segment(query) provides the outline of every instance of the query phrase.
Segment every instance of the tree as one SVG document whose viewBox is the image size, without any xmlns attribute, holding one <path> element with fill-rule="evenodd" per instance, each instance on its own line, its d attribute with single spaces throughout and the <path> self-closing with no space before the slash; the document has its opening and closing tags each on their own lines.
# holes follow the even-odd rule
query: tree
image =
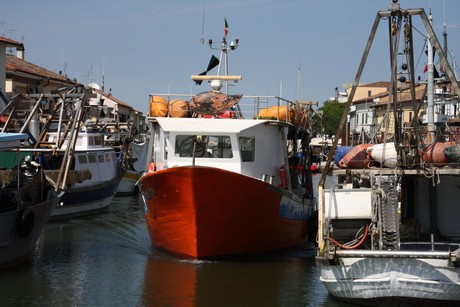
<svg viewBox="0 0 460 307">
<path fill-rule="evenodd" d="M 324 127 L 324 132 L 326 135 L 333 136 L 336 134 L 339 125 L 345 108 L 345 105 L 334 100 L 330 100 L 324 102 L 322 107 L 319 108 L 317 113 L 321 114 L 321 118 L 317 118 L 320 120 L 315 120 L 313 124 L 313 130 L 318 132 L 322 132 Z"/>
</svg>

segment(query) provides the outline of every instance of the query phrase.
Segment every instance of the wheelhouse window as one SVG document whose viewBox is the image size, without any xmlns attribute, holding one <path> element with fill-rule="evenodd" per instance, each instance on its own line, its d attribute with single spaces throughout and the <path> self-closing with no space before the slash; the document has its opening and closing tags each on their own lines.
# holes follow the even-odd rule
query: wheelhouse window
<svg viewBox="0 0 460 307">
<path fill-rule="evenodd" d="M 88 141 L 88 145 L 91 146 L 98 146 L 102 145 L 103 141 L 102 143 L 102 136 L 89 136 Z"/>
<path fill-rule="evenodd" d="M 78 155 L 78 160 L 80 164 L 87 164 L 87 156 L 83 155 Z"/>
<path fill-rule="evenodd" d="M 242 162 L 253 162 L 255 158 L 255 137 L 240 137 L 239 139 L 241 155 Z"/>
<path fill-rule="evenodd" d="M 195 156 L 197 158 L 221 158 L 226 159 L 233 158 L 233 155 L 230 137 L 223 135 L 177 135 L 175 142 L 175 151 L 174 153 L 175 157 L 191 157 Z"/>
<path fill-rule="evenodd" d="M 89 163 L 97 163 L 97 159 L 96 154 L 88 154 L 88 159 Z"/>
</svg>

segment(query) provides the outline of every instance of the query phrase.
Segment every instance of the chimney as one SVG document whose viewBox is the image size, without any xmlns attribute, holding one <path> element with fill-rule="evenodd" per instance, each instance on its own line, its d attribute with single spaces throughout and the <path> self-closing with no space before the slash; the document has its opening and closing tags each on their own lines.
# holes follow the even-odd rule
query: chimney
<svg viewBox="0 0 460 307">
<path fill-rule="evenodd" d="M 17 58 L 22 59 L 20 60 L 24 60 L 24 57 L 25 49 L 23 45 L 22 46 L 18 46 L 16 49 L 16 54 Z"/>
</svg>

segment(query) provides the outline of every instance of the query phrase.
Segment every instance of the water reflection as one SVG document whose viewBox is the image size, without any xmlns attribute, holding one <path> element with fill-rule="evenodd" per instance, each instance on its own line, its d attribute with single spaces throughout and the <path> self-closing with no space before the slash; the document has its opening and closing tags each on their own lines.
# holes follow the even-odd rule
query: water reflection
<svg viewBox="0 0 460 307">
<path fill-rule="evenodd" d="M 62 257 L 60 262 L 48 261 L 39 265 L 12 271 L 5 275 L 0 276 L 1 283 L 0 294 L 2 298 L 2 306 L 34 305 L 39 306 L 159 306 L 350 306 L 335 300 L 327 295 L 326 289 L 319 283 L 317 270 L 314 264 L 314 258 L 308 253 L 304 254 L 266 257 L 236 261 L 202 262 L 182 261 L 153 250 L 150 255 L 135 254 L 129 253 L 130 257 L 121 257 L 116 261 L 109 259 L 102 261 L 103 253 L 98 255 L 99 260 L 92 260 L 83 253 L 72 254 L 71 258 Z"/>
<path fill-rule="evenodd" d="M 145 271 L 143 304 L 147 306 L 157 305 L 162 306 L 297 306 L 309 304 L 318 305 L 323 305 L 327 297 L 326 289 L 313 276 L 317 277 L 317 271 L 311 271 L 314 267 L 314 256 L 312 252 L 302 251 L 281 255 L 261 256 L 235 261 L 183 261 L 171 258 L 150 256 L 147 261 Z"/>
</svg>

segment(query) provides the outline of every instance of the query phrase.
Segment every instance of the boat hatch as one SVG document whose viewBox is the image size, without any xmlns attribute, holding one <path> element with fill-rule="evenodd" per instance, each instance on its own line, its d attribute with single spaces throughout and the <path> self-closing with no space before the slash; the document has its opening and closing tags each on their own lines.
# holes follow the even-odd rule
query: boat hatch
<svg viewBox="0 0 460 307">
<path fill-rule="evenodd" d="M 372 216 L 372 189 L 340 189 L 336 190 L 332 189 L 324 189 L 325 216 L 331 219 L 370 219 Z"/>
</svg>

